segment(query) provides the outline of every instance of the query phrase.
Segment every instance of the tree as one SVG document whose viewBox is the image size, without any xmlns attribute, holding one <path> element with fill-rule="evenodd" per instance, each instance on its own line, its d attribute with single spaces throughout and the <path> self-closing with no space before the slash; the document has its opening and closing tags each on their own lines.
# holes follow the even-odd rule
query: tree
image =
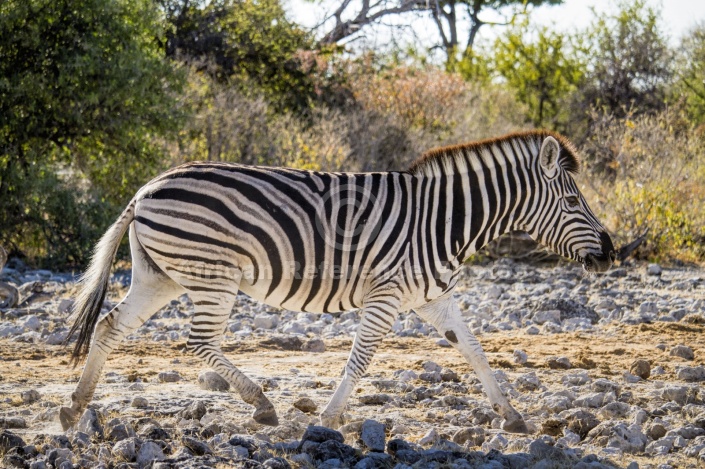
<svg viewBox="0 0 705 469">
<path fill-rule="evenodd" d="M 705 75 L 705 23 L 701 23 L 682 39 L 681 50 L 677 72 L 677 81 L 674 92 L 676 96 L 681 96 L 685 101 L 688 113 L 694 122 L 700 124 L 705 124 L 705 83 L 703 79 Z"/>
<path fill-rule="evenodd" d="M 646 0 L 634 0 L 619 3 L 619 11 L 614 15 L 598 18 L 583 36 L 582 50 L 588 64 L 586 78 L 580 90 L 580 99 L 583 114 L 592 107 L 596 107 L 617 117 L 623 117 L 629 113 L 657 111 L 665 107 L 667 86 L 671 82 L 673 71 L 671 66 L 672 54 L 660 26 L 658 10 L 646 5 Z"/>
<path fill-rule="evenodd" d="M 528 106 L 529 118 L 536 127 L 547 126 L 559 129 L 569 116 L 568 99 L 583 77 L 582 66 L 570 51 L 567 37 L 559 32 L 551 31 L 547 28 L 532 29 L 526 21 L 511 29 L 495 41 L 494 47 L 490 52 L 490 66 L 516 94 L 517 98 Z"/>
<path fill-rule="evenodd" d="M 239 91 L 253 96 L 261 93 L 280 111 L 306 112 L 318 97 L 315 78 L 315 61 L 305 61 L 305 52 L 314 49 L 314 42 L 311 36 L 286 18 L 285 12 L 278 0 L 216 0 L 209 2 L 186 0 L 161 0 L 161 5 L 171 26 L 167 34 L 166 55 L 173 59 L 184 60 L 192 64 L 196 61 L 201 72 L 207 72 L 220 83 L 236 87 Z"/>
<path fill-rule="evenodd" d="M 525 12 L 528 6 L 553 5 L 561 4 L 565 0 L 394 0 L 381 0 L 374 2 L 363 0 L 362 4 L 348 0 L 343 0 L 331 15 L 335 21 L 334 26 L 322 37 L 321 44 L 332 44 L 359 33 L 366 26 L 378 23 L 385 17 L 413 12 L 430 16 L 437 28 L 439 35 L 439 45 L 445 51 L 449 64 L 455 60 L 458 53 L 464 55 L 471 50 L 481 26 L 491 24 L 497 24 L 479 18 L 484 10 L 499 10 L 509 7 Z M 460 29 L 467 27 L 467 40 L 462 45 Z"/>
<path fill-rule="evenodd" d="M 58 263 L 82 264 L 92 242 L 114 213 L 157 168 L 162 154 L 154 139 L 166 135 L 178 126 L 180 113 L 173 95 L 181 85 L 180 76 L 164 58 L 159 41 L 162 25 L 158 9 L 148 0 L 8 0 L 0 4 L 0 166 L 0 241 L 17 254 L 46 256 Z"/>
</svg>

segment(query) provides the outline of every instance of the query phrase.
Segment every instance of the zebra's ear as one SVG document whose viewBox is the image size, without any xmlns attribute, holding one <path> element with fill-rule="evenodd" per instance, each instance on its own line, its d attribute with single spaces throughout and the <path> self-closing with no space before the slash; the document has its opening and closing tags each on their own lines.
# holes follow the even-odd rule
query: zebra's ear
<svg viewBox="0 0 705 469">
<path fill-rule="evenodd" d="M 557 168 L 557 164 L 560 148 L 558 141 L 553 136 L 547 136 L 542 143 L 539 157 L 541 166 L 546 173 L 547 176 L 551 177 L 555 176 Z"/>
</svg>

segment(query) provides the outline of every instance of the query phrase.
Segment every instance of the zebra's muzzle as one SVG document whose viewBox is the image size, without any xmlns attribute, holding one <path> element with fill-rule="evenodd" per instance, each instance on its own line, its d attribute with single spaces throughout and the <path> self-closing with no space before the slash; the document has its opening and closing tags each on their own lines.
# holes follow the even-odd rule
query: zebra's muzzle
<svg viewBox="0 0 705 469">
<path fill-rule="evenodd" d="M 602 248 L 602 252 L 598 254 L 588 253 L 583 260 L 583 266 L 586 271 L 592 273 L 599 273 L 607 271 L 611 267 L 615 260 L 616 254 L 613 244 L 609 235 L 604 231 L 600 232 L 600 237 Z"/>
</svg>

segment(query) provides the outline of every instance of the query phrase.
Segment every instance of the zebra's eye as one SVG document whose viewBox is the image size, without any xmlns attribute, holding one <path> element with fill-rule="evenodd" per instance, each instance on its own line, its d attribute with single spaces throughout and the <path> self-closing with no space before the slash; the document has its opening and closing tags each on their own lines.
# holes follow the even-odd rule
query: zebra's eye
<svg viewBox="0 0 705 469">
<path fill-rule="evenodd" d="M 579 206 L 580 202 L 579 197 L 574 195 L 569 195 L 571 196 L 566 196 L 565 199 L 569 207 L 573 208 Z"/>
</svg>

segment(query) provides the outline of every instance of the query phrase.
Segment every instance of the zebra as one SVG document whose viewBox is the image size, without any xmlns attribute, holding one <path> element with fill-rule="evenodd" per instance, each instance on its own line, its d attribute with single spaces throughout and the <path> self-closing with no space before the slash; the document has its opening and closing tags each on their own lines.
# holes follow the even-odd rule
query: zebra
<svg viewBox="0 0 705 469">
<path fill-rule="evenodd" d="M 428 151 L 404 172 L 330 173 L 213 162 L 193 162 L 168 170 L 141 188 L 120 216 L 98 242 L 74 305 L 75 320 L 68 337 L 79 331 L 72 357 L 73 366 L 88 355 L 69 407 L 60 409 L 60 421 L 65 430 L 74 425 L 92 398 L 104 363 L 113 348 L 169 301 L 187 292 L 195 309 L 186 347 L 224 378 L 254 410 L 253 420 L 263 425 L 278 425 L 277 411 L 258 385 L 241 372 L 222 352 L 219 344 L 239 291 L 269 305 L 298 311 L 322 313 L 360 309 L 361 318 L 340 383 L 320 416 L 321 425 L 337 428 L 351 392 L 364 374 L 380 342 L 390 330 L 399 312 L 413 310 L 447 339 L 473 367 L 494 410 L 503 417 L 502 429 L 512 432 L 528 432 L 524 420 L 501 391 L 480 344 L 464 322 L 453 295 L 464 260 L 492 240 L 509 231 L 522 230 L 554 252 L 581 263 L 588 273 L 608 270 L 616 257 L 610 236 L 588 206 L 572 177 L 579 169 L 575 147 L 561 135 L 547 131 L 531 131 Z M 100 317 L 111 268 L 120 241 L 128 229 L 132 260 L 132 281 L 127 295 L 106 315 Z"/>
</svg>

